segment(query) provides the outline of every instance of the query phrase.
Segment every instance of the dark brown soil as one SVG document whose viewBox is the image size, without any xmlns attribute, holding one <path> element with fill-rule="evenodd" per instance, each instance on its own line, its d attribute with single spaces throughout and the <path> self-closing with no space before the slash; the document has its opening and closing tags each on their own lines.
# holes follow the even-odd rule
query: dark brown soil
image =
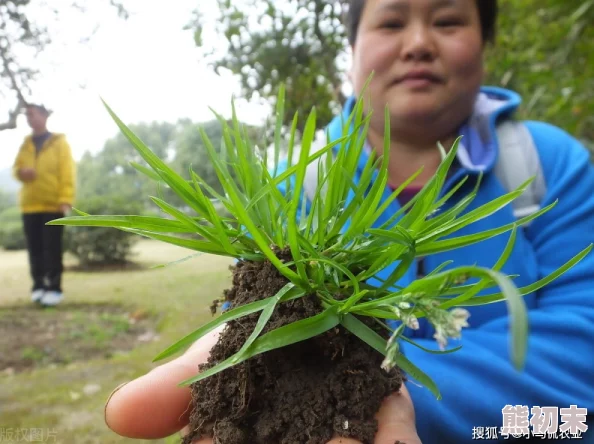
<svg viewBox="0 0 594 444">
<path fill-rule="evenodd" d="M 193 407 L 190 424 L 191 433 L 183 439 L 186 444 L 199 437 L 213 436 L 215 444 L 325 444 L 335 436 L 351 437 L 365 444 L 372 444 L 377 428 L 375 416 L 384 398 L 391 393 L 399 390 L 403 380 L 401 372 L 395 370 L 389 374 L 381 369 L 382 355 L 340 327 L 315 338 L 263 354 L 192 385 Z M 272 296 L 287 283 L 286 279 L 268 262 L 240 262 L 234 270 L 233 286 L 224 296 L 236 306 Z M 255 326 L 260 313 L 230 322 L 212 351 L 210 361 L 199 369 L 204 370 L 224 360 L 239 350 Z M 306 297 L 283 303 L 278 306 L 263 333 L 291 322 L 318 314 L 321 310 L 316 297 Z"/>
<path fill-rule="evenodd" d="M 155 326 L 158 319 L 145 310 L 113 304 L 86 304 L 64 303 L 56 308 L 45 309 L 33 304 L 22 306 L 0 308 L 0 375 L 5 372 L 14 373 L 54 364 L 58 365 L 95 358 L 109 358 L 115 353 L 129 351 L 141 343 L 156 339 Z"/>
</svg>

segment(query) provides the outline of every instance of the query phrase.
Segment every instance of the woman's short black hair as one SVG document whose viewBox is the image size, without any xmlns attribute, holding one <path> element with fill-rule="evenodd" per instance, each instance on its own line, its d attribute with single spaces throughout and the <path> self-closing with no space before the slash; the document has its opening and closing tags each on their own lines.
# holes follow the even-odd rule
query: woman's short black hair
<svg viewBox="0 0 594 444">
<path fill-rule="evenodd" d="M 483 42 L 494 42 L 496 31 L 496 22 L 498 10 L 497 0 L 475 0 L 479 11 L 482 33 Z M 346 13 L 346 24 L 349 43 L 353 46 L 356 40 L 358 28 L 365 4 L 365 0 L 348 0 L 348 9 Z"/>
</svg>

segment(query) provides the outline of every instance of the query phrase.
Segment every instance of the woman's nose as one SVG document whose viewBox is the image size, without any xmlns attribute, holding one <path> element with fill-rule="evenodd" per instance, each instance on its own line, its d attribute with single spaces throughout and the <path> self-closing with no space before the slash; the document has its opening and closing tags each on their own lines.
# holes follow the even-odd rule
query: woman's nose
<svg viewBox="0 0 594 444">
<path fill-rule="evenodd" d="M 429 61 L 434 59 L 437 51 L 435 41 L 430 29 L 425 24 L 411 24 L 402 34 L 403 43 L 402 48 L 402 56 L 404 60 L 411 61 Z"/>
</svg>

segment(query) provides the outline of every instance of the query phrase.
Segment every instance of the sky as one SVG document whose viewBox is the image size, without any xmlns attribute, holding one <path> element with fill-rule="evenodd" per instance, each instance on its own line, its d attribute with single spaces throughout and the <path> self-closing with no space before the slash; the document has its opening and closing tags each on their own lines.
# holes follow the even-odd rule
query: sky
<svg viewBox="0 0 594 444">
<path fill-rule="evenodd" d="M 212 0 L 178 0 L 166 2 L 139 0 L 124 0 L 124 4 L 131 14 L 128 20 L 119 19 L 114 8 L 94 6 L 86 14 L 69 7 L 73 0 L 51 0 L 54 7 L 62 6 L 59 21 L 49 26 L 54 43 L 46 49 L 36 61 L 43 74 L 34 85 L 33 101 L 44 103 L 53 113 L 48 122 L 48 130 L 66 134 L 76 160 L 80 159 L 85 151 L 96 152 L 102 149 L 104 142 L 119 131 L 100 101 L 102 97 L 125 123 L 160 121 L 175 121 L 179 118 L 189 118 L 197 122 L 211 119 L 213 115 L 209 108 L 228 116 L 232 97 L 240 92 L 238 80 L 230 75 L 216 76 L 195 45 L 192 32 L 183 30 L 183 26 L 192 18 L 192 11 L 200 4 L 201 12 L 210 18 L 215 12 L 216 2 Z M 25 117 L 20 116 L 15 130 L 0 131 L 0 169 L 11 167 L 23 138 L 30 132 Z M 259 104 L 237 100 L 238 117 L 248 123 L 261 123 L 268 115 L 269 109 Z M 100 25 L 87 43 L 81 43 L 80 39 L 91 34 L 96 25 Z M 7 120 L 2 114 L 0 120 Z"/>
</svg>

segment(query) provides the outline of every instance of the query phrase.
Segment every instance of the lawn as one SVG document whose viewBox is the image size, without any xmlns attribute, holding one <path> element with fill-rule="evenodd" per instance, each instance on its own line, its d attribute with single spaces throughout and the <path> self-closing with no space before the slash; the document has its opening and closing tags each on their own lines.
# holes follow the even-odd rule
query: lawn
<svg viewBox="0 0 594 444">
<path fill-rule="evenodd" d="M 0 442 L 31 442 L 34 433 L 41 435 L 46 442 L 73 443 L 108 443 L 141 442 L 118 437 L 105 426 L 103 419 L 104 402 L 114 387 L 148 371 L 153 367 L 152 357 L 211 317 L 208 306 L 230 283 L 229 259 L 204 255 L 163 268 L 153 268 L 185 257 L 192 253 L 177 247 L 151 241 L 142 241 L 136 246 L 134 261 L 142 266 L 132 270 L 91 272 L 67 271 L 64 277 L 65 302 L 58 308 L 47 310 L 33 307 L 28 298 L 29 282 L 26 253 L 0 251 L 0 317 L 11 320 L 11 328 L 0 340 L 0 348 L 18 343 L 21 355 L 35 364 L 31 369 L 0 371 Z M 106 349 L 114 347 L 108 359 L 102 356 L 81 360 L 71 359 L 59 364 L 47 364 L 35 348 L 26 344 L 41 335 L 42 325 L 52 325 L 57 315 L 64 315 L 70 326 L 69 337 L 73 340 L 82 336 Z M 88 310 L 121 303 L 129 312 L 149 314 L 153 320 L 153 334 L 136 343 L 132 350 L 120 351 L 115 345 L 122 321 L 118 315 L 106 313 L 93 317 L 85 315 Z M 59 342 L 56 337 L 53 349 L 67 348 L 68 341 Z M 180 438 L 176 436 L 159 442 L 176 443 Z M 36 322 L 27 322 L 30 316 Z M 28 441 L 22 433 L 29 434 Z"/>
</svg>

